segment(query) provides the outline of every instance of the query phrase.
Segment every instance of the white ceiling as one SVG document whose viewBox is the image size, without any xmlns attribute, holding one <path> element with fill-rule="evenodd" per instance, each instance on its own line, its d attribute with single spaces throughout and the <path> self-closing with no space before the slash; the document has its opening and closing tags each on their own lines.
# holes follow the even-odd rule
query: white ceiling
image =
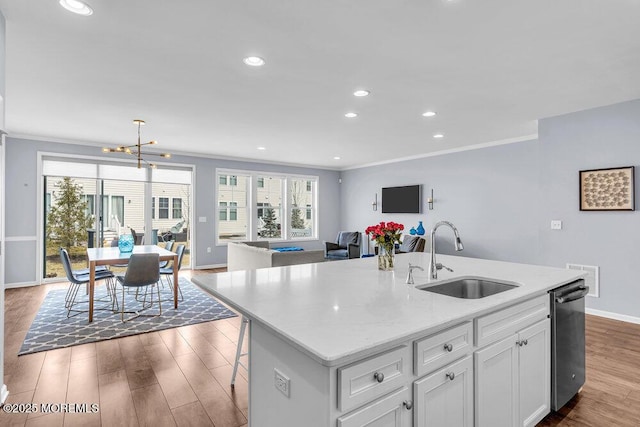
<svg viewBox="0 0 640 427">
<path fill-rule="evenodd" d="M 6 125 L 9 134 L 110 145 L 133 144 L 137 136 L 133 118 L 144 118 L 143 140 L 158 139 L 158 150 L 280 162 L 339 169 L 462 147 L 536 135 L 539 118 L 640 98 L 640 0 L 368 0 L 332 1 L 310 0 L 270 1 L 226 0 L 137 1 L 88 0 L 95 13 L 89 17 L 76 16 L 59 7 L 57 0 L 0 0 L 0 9 L 7 20 Z M 250 68 L 241 61 L 247 55 L 261 55 L 267 62 L 263 68 Z M 357 88 L 368 88 L 372 95 L 358 99 L 351 94 Z M 439 113 L 434 119 L 421 117 L 422 112 L 433 109 Z M 342 115 L 349 110 L 360 114 L 351 120 Z M 431 136 L 439 131 L 446 136 L 438 141 Z"/>
</svg>

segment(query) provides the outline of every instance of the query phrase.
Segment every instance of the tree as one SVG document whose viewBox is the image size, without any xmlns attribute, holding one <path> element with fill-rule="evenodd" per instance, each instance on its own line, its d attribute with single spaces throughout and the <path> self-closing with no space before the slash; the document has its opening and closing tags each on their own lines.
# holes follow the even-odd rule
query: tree
<svg viewBox="0 0 640 427">
<path fill-rule="evenodd" d="M 77 245 L 77 241 L 82 241 L 87 239 L 87 228 L 91 227 L 93 222 L 90 216 L 86 214 L 87 206 L 87 201 L 82 198 L 83 195 L 82 186 L 75 183 L 70 177 L 64 177 L 57 185 L 55 204 L 51 209 L 47 216 L 47 238 L 58 241 L 61 246 L 69 248 Z"/>
<path fill-rule="evenodd" d="M 273 209 L 265 206 L 264 210 L 264 214 L 262 218 L 264 225 L 261 231 L 261 237 L 280 237 L 280 231 L 276 222 L 276 218 L 275 213 Z"/>
<path fill-rule="evenodd" d="M 293 180 L 292 184 L 291 191 L 292 202 L 293 208 L 291 212 L 291 229 L 305 229 L 305 224 L 301 209 L 298 208 L 299 204 L 303 198 L 302 193 L 302 181 Z"/>
</svg>

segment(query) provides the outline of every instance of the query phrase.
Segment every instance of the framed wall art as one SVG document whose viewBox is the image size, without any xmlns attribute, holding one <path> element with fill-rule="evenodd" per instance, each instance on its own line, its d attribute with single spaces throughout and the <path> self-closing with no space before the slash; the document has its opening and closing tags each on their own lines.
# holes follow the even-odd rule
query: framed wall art
<svg viewBox="0 0 640 427">
<path fill-rule="evenodd" d="M 589 170 L 584 170 L 579 172 L 580 193 L 580 211 L 631 211 L 635 210 L 634 191 L 634 166 L 616 168 Z"/>
</svg>

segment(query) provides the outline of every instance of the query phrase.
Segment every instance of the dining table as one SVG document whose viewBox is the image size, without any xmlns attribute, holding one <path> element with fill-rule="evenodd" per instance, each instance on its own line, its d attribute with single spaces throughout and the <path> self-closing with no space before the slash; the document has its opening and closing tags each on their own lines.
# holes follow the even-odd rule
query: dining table
<svg viewBox="0 0 640 427">
<path fill-rule="evenodd" d="M 159 261 L 173 261 L 173 274 L 174 308 L 178 309 L 178 268 L 175 267 L 178 265 L 178 254 L 155 245 L 135 245 L 132 252 L 121 252 L 118 247 L 87 248 L 87 252 L 90 276 L 89 289 L 89 309 L 88 311 L 89 323 L 93 322 L 94 298 L 96 270 L 96 266 L 103 265 L 127 265 L 132 254 L 150 254 L 148 253 L 159 254 Z"/>
</svg>

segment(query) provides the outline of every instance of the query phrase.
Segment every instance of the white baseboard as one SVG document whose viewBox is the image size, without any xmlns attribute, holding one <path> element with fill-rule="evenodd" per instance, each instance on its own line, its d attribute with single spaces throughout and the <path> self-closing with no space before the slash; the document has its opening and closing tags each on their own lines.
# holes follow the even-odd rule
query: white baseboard
<svg viewBox="0 0 640 427">
<path fill-rule="evenodd" d="M 9 394 L 9 392 L 6 385 L 4 384 L 3 384 L 0 390 L 0 405 L 4 403 Z"/>
<path fill-rule="evenodd" d="M 203 265 L 194 267 L 195 270 L 209 269 L 222 268 L 226 268 L 227 266 L 227 264 L 213 264 L 211 265 Z"/>
<path fill-rule="evenodd" d="M 585 310 L 586 314 L 588 314 L 611 319 L 623 321 L 631 323 L 640 324 L 640 317 L 637 317 L 626 315 L 610 312 L 599 310 L 587 308 Z"/>
<path fill-rule="evenodd" d="M 17 282 L 15 283 L 5 283 L 5 289 L 18 288 L 33 286 L 35 286 L 39 284 L 35 282 Z"/>
</svg>

